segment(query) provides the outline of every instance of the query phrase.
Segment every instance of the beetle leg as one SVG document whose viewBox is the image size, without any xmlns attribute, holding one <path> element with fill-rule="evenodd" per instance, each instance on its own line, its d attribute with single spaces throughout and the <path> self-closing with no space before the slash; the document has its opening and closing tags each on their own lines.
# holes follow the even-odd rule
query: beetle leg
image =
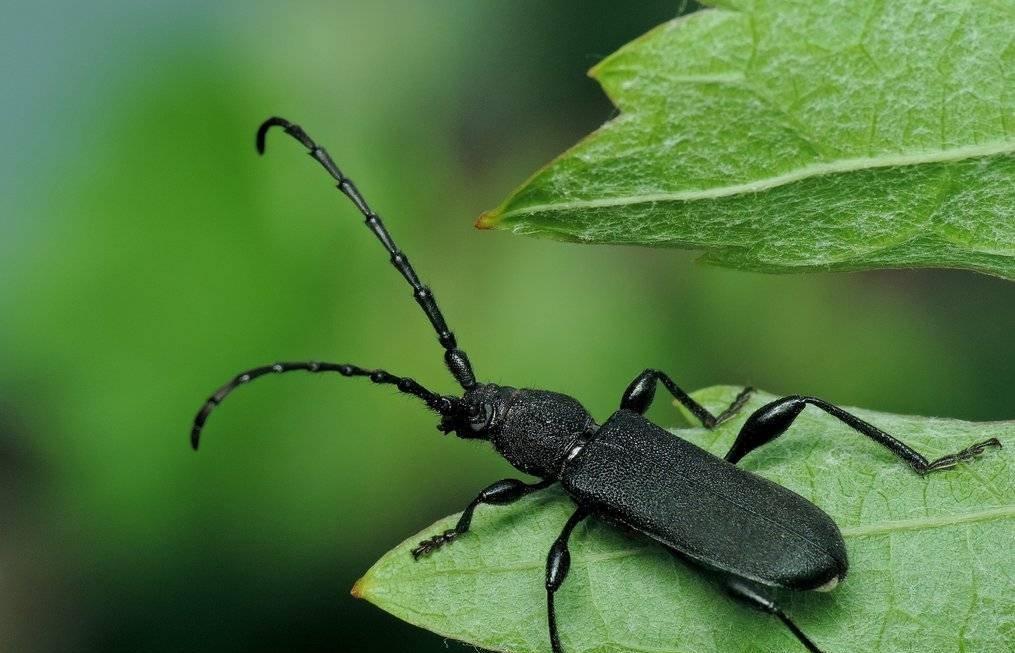
<svg viewBox="0 0 1015 653">
<path fill-rule="evenodd" d="M 534 484 L 528 484 L 516 479 L 506 479 L 495 482 L 481 491 L 464 510 L 456 526 L 419 543 L 411 552 L 413 558 L 417 560 L 423 556 L 429 554 L 452 541 L 469 530 L 476 507 L 480 504 L 505 505 L 513 502 L 531 493 L 548 487 L 553 484 L 555 480 L 544 480 Z"/>
<path fill-rule="evenodd" d="M 668 375 L 658 370 L 647 369 L 634 379 L 625 391 L 621 401 L 621 408 L 641 414 L 645 413 L 654 399 L 657 381 L 662 383 L 677 401 L 678 401 L 696 416 L 706 428 L 711 429 L 735 415 L 746 402 L 753 390 L 750 386 L 743 389 L 726 409 L 716 416 L 682 390 Z"/>
<path fill-rule="evenodd" d="M 815 406 L 838 419 L 855 430 L 885 447 L 908 464 L 921 475 L 934 471 L 951 467 L 962 461 L 973 459 L 988 447 L 1001 447 L 1000 441 L 996 437 L 972 445 L 958 452 L 930 461 L 908 445 L 841 408 L 817 398 L 793 395 L 773 401 L 758 409 L 747 419 L 733 445 L 724 459 L 735 464 L 752 451 L 775 439 L 787 430 L 796 418 L 808 404 Z"/>
<path fill-rule="evenodd" d="M 552 546 L 547 558 L 546 569 L 546 578 L 548 625 L 552 649 L 553 653 L 562 653 L 562 648 L 559 640 L 554 603 L 554 594 L 559 590 L 567 576 L 570 568 L 570 553 L 568 547 L 568 541 L 574 528 L 590 514 L 584 507 L 579 507 L 567 521 L 561 533 Z"/>
<path fill-rule="evenodd" d="M 786 614 L 758 585 L 748 583 L 739 579 L 727 578 L 724 582 L 725 590 L 736 599 L 750 606 L 774 615 L 780 619 L 803 646 L 812 653 L 823 653 Z"/>
</svg>

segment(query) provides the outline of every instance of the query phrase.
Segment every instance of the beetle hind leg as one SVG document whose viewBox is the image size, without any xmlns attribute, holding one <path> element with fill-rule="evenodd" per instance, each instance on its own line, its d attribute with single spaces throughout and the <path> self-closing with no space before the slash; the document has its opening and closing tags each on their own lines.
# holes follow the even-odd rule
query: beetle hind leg
<svg viewBox="0 0 1015 653">
<path fill-rule="evenodd" d="M 791 632 L 798 641 L 811 653 L 822 653 L 815 643 L 806 636 L 802 631 L 779 606 L 776 602 L 764 593 L 759 587 L 737 579 L 729 579 L 724 583 L 726 591 L 735 599 L 750 606 L 776 616 Z"/>
<path fill-rule="evenodd" d="M 756 410 L 743 425 L 732 447 L 724 459 L 735 464 L 752 451 L 776 439 L 788 429 L 807 405 L 812 405 L 833 416 L 857 432 L 882 445 L 922 475 L 955 466 L 958 462 L 970 460 L 981 454 L 989 447 L 1001 447 L 1000 441 L 995 437 L 972 445 L 960 451 L 931 461 L 908 445 L 873 425 L 842 409 L 818 398 L 794 395 L 775 400 Z"/>
</svg>

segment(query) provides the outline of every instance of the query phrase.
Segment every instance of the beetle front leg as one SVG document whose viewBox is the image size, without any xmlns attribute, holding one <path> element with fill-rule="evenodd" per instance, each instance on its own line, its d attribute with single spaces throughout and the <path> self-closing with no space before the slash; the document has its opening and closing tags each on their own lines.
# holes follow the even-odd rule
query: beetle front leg
<svg viewBox="0 0 1015 653">
<path fill-rule="evenodd" d="M 555 480 L 545 480 L 532 484 L 528 484 L 516 479 L 504 479 L 492 484 L 483 490 L 479 494 L 464 510 L 455 528 L 447 530 L 422 542 L 410 552 L 415 560 L 429 554 L 452 541 L 469 530 L 476 507 L 481 504 L 502 505 L 510 504 L 531 493 L 548 487 L 553 484 Z"/>
<path fill-rule="evenodd" d="M 570 567 L 570 553 L 568 547 L 568 541 L 574 528 L 590 514 L 585 508 L 579 507 L 566 523 L 561 533 L 555 541 L 547 557 L 546 572 L 547 605 L 549 634 L 553 653 L 562 653 L 562 648 L 559 640 L 554 603 L 554 596 L 556 592 L 562 585 L 568 574 Z"/>
<path fill-rule="evenodd" d="M 662 383 L 672 395 L 676 399 L 699 419 L 705 428 L 711 429 L 735 415 L 747 401 L 755 389 L 748 387 L 744 388 L 727 408 L 718 415 L 714 415 L 680 388 L 669 376 L 659 370 L 647 369 L 634 379 L 625 391 L 621 401 L 621 408 L 641 414 L 645 413 L 654 399 L 657 381 Z"/>
<path fill-rule="evenodd" d="M 747 419 L 725 459 L 735 464 L 752 451 L 772 441 L 785 432 L 808 404 L 815 406 L 838 419 L 855 430 L 885 447 L 908 464 L 921 475 L 955 466 L 958 462 L 972 459 L 982 453 L 988 447 L 1001 447 L 1000 441 L 995 437 L 972 445 L 960 451 L 931 461 L 905 443 L 841 408 L 817 398 L 794 395 L 773 401 L 758 409 Z"/>
</svg>

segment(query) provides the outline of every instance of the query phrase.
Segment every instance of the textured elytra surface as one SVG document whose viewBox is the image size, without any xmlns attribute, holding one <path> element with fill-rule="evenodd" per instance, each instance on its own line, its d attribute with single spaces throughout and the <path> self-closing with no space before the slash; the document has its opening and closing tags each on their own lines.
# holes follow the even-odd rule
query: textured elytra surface
<svg viewBox="0 0 1015 653">
<path fill-rule="evenodd" d="M 481 217 L 479 224 L 524 234 L 595 243 L 628 243 L 702 249 L 707 262 L 766 271 L 895 267 L 956 267 L 1015 279 L 1015 47 L 1010 26 L 1015 24 L 1014 0 L 930 0 L 858 3 L 847 0 L 730 0 L 663 25 L 614 53 L 591 71 L 620 110 L 620 115 L 531 177 L 499 207 Z"/>
<path fill-rule="evenodd" d="M 932 459 L 990 437 L 999 437 L 1007 449 L 989 449 L 974 462 L 921 477 L 882 448 L 810 406 L 785 436 L 742 460 L 741 466 L 787 486 L 825 509 L 841 526 L 852 565 L 847 580 L 830 593 L 785 593 L 779 596 L 787 610 L 826 653 L 890 653 L 910 651 L 1005 651 L 1015 635 L 1015 599 L 1011 590 L 1015 567 L 1011 553 L 1015 535 L 1011 447 L 1015 441 L 1015 422 L 976 423 L 853 410 L 860 416 L 905 440 Z M 355 593 L 406 621 L 489 650 L 529 653 L 548 652 L 543 582 L 546 554 L 574 505 L 558 490 L 550 490 L 506 507 L 480 507 L 470 534 L 417 563 L 408 552 L 419 540 L 453 526 L 457 516 L 446 518 L 387 553 L 357 585 Z M 557 599 L 563 645 L 568 653 L 756 651 L 768 653 L 803 650 L 775 619 L 733 603 L 658 546 L 592 519 L 578 526 L 571 540 L 572 570 Z M 748 413 L 773 397 L 759 392 L 737 418 L 712 432 L 685 428 L 675 432 L 717 454 L 724 453 Z M 714 387 L 694 394 L 713 410 L 726 406 L 738 388 Z"/>
</svg>

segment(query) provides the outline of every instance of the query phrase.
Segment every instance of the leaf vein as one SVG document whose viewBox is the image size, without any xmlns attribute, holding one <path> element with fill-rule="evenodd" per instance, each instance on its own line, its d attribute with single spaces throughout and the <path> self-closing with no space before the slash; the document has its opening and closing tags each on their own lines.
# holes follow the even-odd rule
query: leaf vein
<svg viewBox="0 0 1015 653">
<path fill-rule="evenodd" d="M 501 214 L 500 219 L 522 215 L 579 209 L 610 207 L 673 201 L 682 202 L 713 199 L 743 194 L 756 193 L 818 176 L 840 174 L 885 167 L 897 167 L 958 161 L 973 158 L 981 158 L 1015 153 L 1015 141 L 998 141 L 988 143 L 913 154 L 902 154 L 842 159 L 835 161 L 816 163 L 779 175 L 726 186 L 704 189 L 626 195 L 606 198 L 543 203 L 508 210 Z"/>
<path fill-rule="evenodd" d="M 841 528 L 844 537 L 862 537 L 885 534 L 908 530 L 920 530 L 938 528 L 985 521 L 1015 517 L 1015 505 L 1005 505 L 974 512 L 888 521 Z"/>
</svg>

